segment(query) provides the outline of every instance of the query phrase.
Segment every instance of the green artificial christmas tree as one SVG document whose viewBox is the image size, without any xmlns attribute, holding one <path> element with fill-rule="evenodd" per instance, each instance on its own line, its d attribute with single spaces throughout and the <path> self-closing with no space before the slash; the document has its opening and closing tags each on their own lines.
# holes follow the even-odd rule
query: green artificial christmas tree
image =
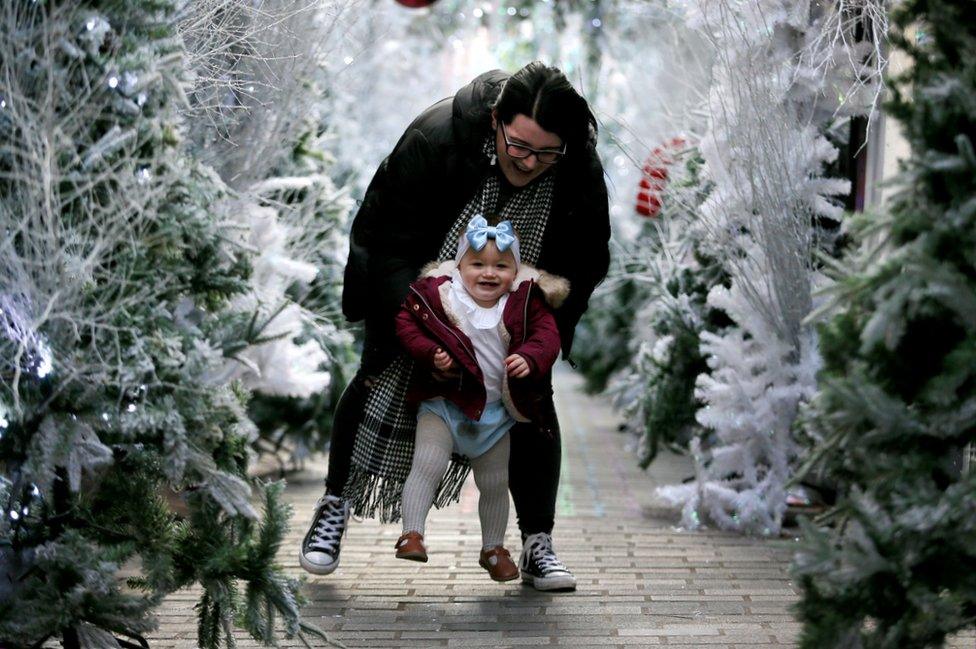
<svg viewBox="0 0 976 649">
<path fill-rule="evenodd" d="M 914 59 L 910 69 L 898 80 L 890 111 L 902 124 L 913 153 L 902 169 L 901 188 L 885 216 L 859 216 L 850 228 L 862 246 L 840 267 L 833 293 L 836 312 L 820 329 L 824 361 L 819 393 L 806 414 L 806 431 L 819 441 L 812 461 L 839 490 L 837 504 L 817 526 L 808 522 L 794 568 L 804 591 L 798 611 L 803 622 L 802 646 L 810 649 L 830 647 L 911 649 L 943 646 L 948 634 L 974 626 L 976 606 L 976 474 L 963 470 L 962 451 L 976 440 L 976 113 L 976 4 L 958 0 L 908 0 L 894 12 L 894 43 Z"/>
<path fill-rule="evenodd" d="M 697 377 L 710 371 L 701 350 L 701 336 L 703 332 L 718 332 L 731 324 L 729 317 L 721 310 L 710 307 L 707 303 L 708 292 L 713 286 L 727 285 L 728 277 L 721 265 L 701 250 L 699 241 L 691 240 L 691 256 L 686 265 L 674 268 L 658 294 L 650 325 L 658 340 L 653 347 L 644 346 L 634 362 L 644 388 L 642 398 L 631 406 L 638 414 L 643 424 L 643 435 L 639 458 L 640 467 L 648 468 L 663 446 L 679 452 L 687 451 L 692 438 L 707 436 L 707 431 L 696 421 L 695 414 L 702 405 L 694 393 Z"/>
<path fill-rule="evenodd" d="M 701 159 L 696 150 L 689 149 L 675 156 L 673 152 L 661 153 L 663 147 L 658 147 L 657 173 L 662 176 L 659 200 L 660 211 L 649 218 L 643 218 L 633 241 L 616 241 L 617 247 L 607 279 L 595 292 L 576 332 L 576 339 L 579 343 L 574 349 L 574 357 L 578 362 L 588 391 L 595 394 L 605 391 L 615 375 L 628 369 L 638 355 L 641 342 L 647 338 L 642 332 L 657 315 L 656 305 L 663 294 L 674 292 L 675 286 L 665 287 L 673 276 L 682 273 L 694 234 L 692 225 L 694 206 L 700 203 L 706 193 L 699 178 Z"/>
<path fill-rule="evenodd" d="M 696 378 L 709 370 L 699 348 L 702 331 L 716 332 L 731 323 L 723 311 L 706 306 L 708 291 L 729 281 L 719 262 L 701 248 L 704 232 L 696 222 L 697 210 L 711 189 L 701 176 L 702 157 L 696 148 L 687 148 L 668 160 L 669 178 L 661 197 L 662 208 L 659 214 L 645 222 L 635 243 L 627 245 L 610 274 L 610 279 L 595 295 L 577 333 L 579 351 L 573 351 L 591 392 L 609 392 L 624 416 L 625 426 L 641 438 L 638 460 L 642 468 L 648 468 L 663 446 L 684 453 L 691 439 L 704 433 L 694 418 L 700 404 L 694 393 Z"/>
<path fill-rule="evenodd" d="M 228 238 L 211 207 L 227 196 L 218 176 L 186 155 L 178 106 L 186 104 L 184 49 L 175 26 L 184 3 L 166 0 L 148 2 L 11 0 L 0 5 L 0 516 L 0 646 L 38 646 L 55 637 L 66 646 L 116 647 L 123 638 L 138 638 L 156 625 L 151 612 L 165 594 L 198 582 L 204 588 L 199 610 L 199 647 L 232 646 L 235 623 L 267 643 L 279 623 L 289 635 L 300 631 L 296 584 L 273 563 L 288 520 L 288 508 L 280 503 L 281 486 L 251 484 L 246 474 L 255 428 L 246 415 L 248 392 L 221 379 L 233 353 L 257 342 L 248 333 L 252 315 L 229 307 L 248 288 L 251 255 Z M 179 494 L 184 512 L 174 513 L 165 494 Z M 263 517 L 251 502 L 253 486 L 263 501 Z"/>
<path fill-rule="evenodd" d="M 631 363 L 634 353 L 633 347 L 635 318 L 636 311 L 647 302 L 649 290 L 646 286 L 625 275 L 627 270 L 616 266 L 611 269 L 609 281 L 599 288 L 592 298 L 588 309 L 582 318 L 576 333 L 574 349 L 574 359 L 578 364 L 585 382 L 584 386 L 587 391 L 594 394 L 604 392 L 614 374 L 626 368 Z"/>
</svg>

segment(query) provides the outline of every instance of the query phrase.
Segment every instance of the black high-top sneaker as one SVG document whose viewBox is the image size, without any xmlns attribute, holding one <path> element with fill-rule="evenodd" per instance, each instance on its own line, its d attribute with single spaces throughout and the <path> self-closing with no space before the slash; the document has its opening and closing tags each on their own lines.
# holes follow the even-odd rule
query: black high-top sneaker
<svg viewBox="0 0 976 649">
<path fill-rule="evenodd" d="M 524 542 L 519 564 L 523 583 L 528 583 L 538 590 L 542 591 L 563 590 L 576 590 L 576 581 L 574 575 L 559 561 L 554 552 L 551 535 L 541 532 L 527 536 Z"/>
<path fill-rule="evenodd" d="M 347 526 L 350 513 L 348 503 L 333 495 L 325 494 L 317 502 L 311 525 L 301 544 L 299 559 L 302 568 L 313 574 L 324 575 L 332 573 L 339 566 L 339 560 L 341 540 Z"/>
</svg>

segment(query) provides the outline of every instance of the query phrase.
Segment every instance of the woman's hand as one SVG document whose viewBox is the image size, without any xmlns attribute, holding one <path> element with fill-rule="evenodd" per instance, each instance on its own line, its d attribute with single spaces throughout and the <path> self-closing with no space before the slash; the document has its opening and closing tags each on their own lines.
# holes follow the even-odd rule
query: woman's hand
<svg viewBox="0 0 976 649">
<path fill-rule="evenodd" d="M 434 356 L 434 365 L 437 370 L 444 371 L 450 370 L 454 366 L 454 362 L 448 353 L 439 348 L 436 349 Z"/>
<path fill-rule="evenodd" d="M 505 360 L 506 369 L 508 376 L 515 378 L 523 378 L 529 375 L 530 371 L 530 367 L 525 358 L 517 354 L 513 354 L 508 357 Z"/>
</svg>

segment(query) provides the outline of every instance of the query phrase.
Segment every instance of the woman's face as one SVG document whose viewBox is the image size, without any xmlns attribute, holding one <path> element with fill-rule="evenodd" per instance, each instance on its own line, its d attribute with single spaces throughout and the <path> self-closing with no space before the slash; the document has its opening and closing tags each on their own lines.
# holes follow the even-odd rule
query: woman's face
<svg viewBox="0 0 976 649">
<path fill-rule="evenodd" d="M 503 295 L 509 292 L 517 272 L 514 256 L 510 250 L 501 253 L 493 240 L 489 240 L 480 252 L 469 248 L 459 261 L 458 270 L 465 289 L 478 305 L 486 308 L 494 306 Z"/>
<path fill-rule="evenodd" d="M 494 111 L 492 117 L 492 124 L 496 131 L 496 150 L 499 165 L 506 179 L 515 187 L 523 187 L 547 171 L 552 165 L 540 163 L 534 154 L 522 159 L 513 158 L 507 153 L 506 134 L 510 142 L 536 149 L 560 149 L 563 145 L 563 140 L 556 134 L 545 130 L 534 120 L 521 113 L 515 115 L 511 123 L 504 125 L 504 133 Z"/>
</svg>

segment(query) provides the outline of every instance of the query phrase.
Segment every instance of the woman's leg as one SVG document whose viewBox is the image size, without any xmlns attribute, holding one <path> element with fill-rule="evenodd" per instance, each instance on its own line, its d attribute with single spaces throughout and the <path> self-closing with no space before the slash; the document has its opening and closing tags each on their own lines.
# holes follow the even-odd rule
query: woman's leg
<svg viewBox="0 0 976 649">
<path fill-rule="evenodd" d="M 453 447 L 453 439 L 445 422 L 439 417 L 429 412 L 422 412 L 418 419 L 412 467 L 404 486 L 402 496 L 403 533 L 414 531 L 423 535 L 425 531 L 425 523 L 435 492 L 447 469 Z"/>
<path fill-rule="evenodd" d="M 323 575 L 330 574 L 338 567 L 342 540 L 350 513 L 350 505 L 340 497 L 349 475 L 355 435 L 368 390 L 365 384 L 368 375 L 361 369 L 346 387 L 337 405 L 334 417 L 329 457 L 329 472 L 326 481 L 326 492 L 316 504 L 310 525 L 300 547 L 299 560 L 304 569 L 314 574 Z"/>
<path fill-rule="evenodd" d="M 329 456 L 328 474 L 326 481 L 326 494 L 340 496 L 347 482 L 351 467 L 353 448 L 371 382 L 391 363 L 395 355 L 372 342 L 377 336 L 371 331 L 373 327 L 367 326 L 365 332 L 365 340 L 359 368 L 343 392 L 334 410 Z"/>
<path fill-rule="evenodd" d="M 560 432 L 551 395 L 547 403 L 548 416 L 542 418 L 544 424 L 517 424 L 511 432 L 512 440 L 509 483 L 515 504 L 523 542 L 519 563 L 522 580 L 538 590 L 546 591 L 575 589 L 576 581 L 572 573 L 556 556 L 551 535 L 554 522 L 556 499 L 559 479 L 561 455 Z"/>
<path fill-rule="evenodd" d="M 313 574 L 323 575 L 330 574 L 338 567 L 342 541 L 350 513 L 350 505 L 340 497 L 350 474 L 354 442 L 368 393 L 370 381 L 381 372 L 392 359 L 391 355 L 382 351 L 378 346 L 371 344 L 370 326 L 367 326 L 363 353 L 359 369 L 344 391 L 335 407 L 326 491 L 316 504 L 310 525 L 300 547 L 299 557 L 302 567 Z"/>
<path fill-rule="evenodd" d="M 549 422 L 541 427 L 535 423 L 517 423 L 510 432 L 511 448 L 509 467 L 509 487 L 511 491 L 521 532 L 524 537 L 541 532 L 551 534 L 554 524 L 556 500 L 560 474 L 561 452 L 560 432 L 553 403 L 550 395 L 547 407 L 550 411 Z"/>
<path fill-rule="evenodd" d="M 353 447 L 360 419 L 363 411 L 368 390 L 366 383 L 370 378 L 361 367 L 343 392 L 336 406 L 333 419 L 326 483 L 326 490 L 329 495 L 341 496 L 350 472 Z"/>
<path fill-rule="evenodd" d="M 505 434 L 493 447 L 480 456 L 471 460 L 471 464 L 476 484 L 479 490 L 479 511 L 484 549 L 490 549 L 504 544 L 505 533 L 509 514 L 508 470 L 510 447 L 510 434 Z"/>
</svg>

